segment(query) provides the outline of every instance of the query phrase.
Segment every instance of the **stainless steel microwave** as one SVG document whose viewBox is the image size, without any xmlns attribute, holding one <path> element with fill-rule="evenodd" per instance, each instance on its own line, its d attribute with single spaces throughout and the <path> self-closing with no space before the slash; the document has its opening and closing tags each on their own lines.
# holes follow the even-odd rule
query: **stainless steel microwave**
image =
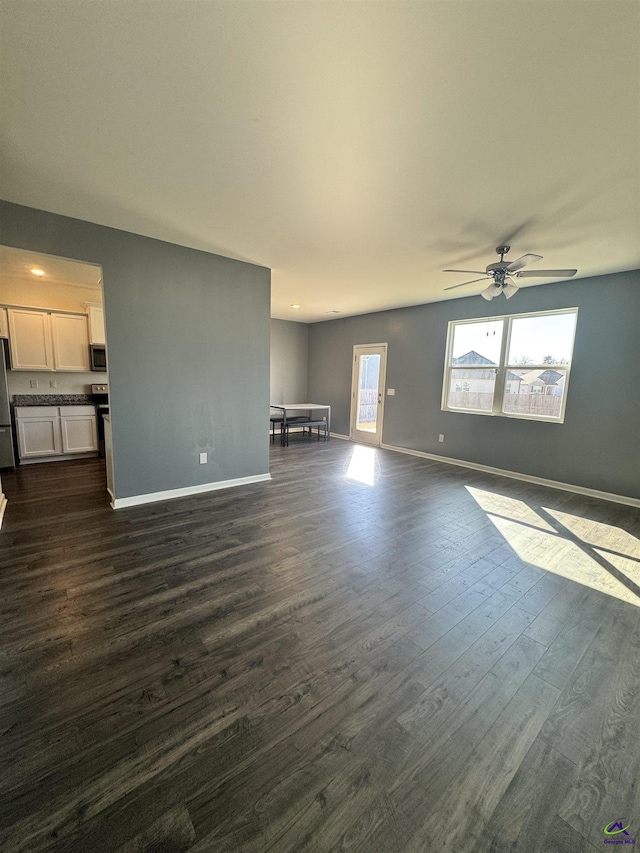
<svg viewBox="0 0 640 853">
<path fill-rule="evenodd" d="M 107 372 L 106 349 L 104 345 L 96 345 L 92 344 L 90 347 L 90 369 L 94 372 Z"/>
</svg>

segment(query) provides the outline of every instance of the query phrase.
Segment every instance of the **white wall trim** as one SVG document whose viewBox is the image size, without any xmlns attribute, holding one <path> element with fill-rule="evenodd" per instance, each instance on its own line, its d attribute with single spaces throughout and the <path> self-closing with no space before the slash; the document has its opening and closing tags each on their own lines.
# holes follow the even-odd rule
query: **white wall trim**
<svg viewBox="0 0 640 853">
<path fill-rule="evenodd" d="M 169 490 L 162 491 L 122 498 L 112 498 L 112 508 L 118 509 L 204 493 L 243 485 L 266 481 L 271 479 L 271 473 L 265 473 L 246 477 L 226 480 Z"/>
<path fill-rule="evenodd" d="M 32 458 L 20 458 L 20 466 L 26 465 L 37 464 L 48 462 L 67 461 L 84 458 L 98 458 L 99 455 L 97 451 L 90 451 L 71 454 L 45 455 Z"/>
<path fill-rule="evenodd" d="M 480 464 L 437 455 L 425 452 L 382 443 L 380 448 L 432 460 L 446 464 L 454 465 L 527 482 L 558 489 L 630 506 L 640 508 L 640 499 L 610 493 L 544 478 L 533 476 Z"/>
<path fill-rule="evenodd" d="M 0 492 L 0 529 L 2 525 L 4 514 L 7 504 L 7 500 L 4 494 Z"/>
<path fill-rule="evenodd" d="M 331 438 L 336 438 L 342 440 L 350 441 L 351 439 L 349 435 L 339 434 L 340 433 L 331 432 L 330 434 Z"/>
</svg>

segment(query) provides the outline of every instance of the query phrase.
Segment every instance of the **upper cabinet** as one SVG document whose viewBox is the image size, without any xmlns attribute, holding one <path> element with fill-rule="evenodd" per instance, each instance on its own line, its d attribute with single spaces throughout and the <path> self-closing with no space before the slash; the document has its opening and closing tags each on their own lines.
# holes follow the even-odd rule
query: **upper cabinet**
<svg viewBox="0 0 640 853">
<path fill-rule="evenodd" d="M 52 332 L 54 361 L 54 369 L 60 371 L 79 371 L 86 372 L 90 371 L 89 352 L 89 340 L 87 320 L 85 316 L 53 313 L 50 315 Z"/>
<path fill-rule="evenodd" d="M 54 369 L 53 347 L 52 343 L 50 317 L 48 312 L 31 310 L 13 309 L 9 308 L 7 312 L 8 318 L 11 359 L 11 366 L 13 370 L 27 370 L 50 371 Z"/>
<path fill-rule="evenodd" d="M 7 338 L 9 337 L 8 322 L 7 309 L 3 307 L 0 307 L 0 337 Z"/>
<path fill-rule="evenodd" d="M 88 303 L 84 303 L 87 310 L 89 325 L 89 344 L 100 344 L 104 345 L 106 341 L 104 315 L 104 310 L 102 305 L 98 303 Z"/>
<path fill-rule="evenodd" d="M 11 366 L 13 370 L 86 372 L 90 371 L 88 322 L 85 315 L 10 308 L 7 310 L 11 356 Z"/>
</svg>

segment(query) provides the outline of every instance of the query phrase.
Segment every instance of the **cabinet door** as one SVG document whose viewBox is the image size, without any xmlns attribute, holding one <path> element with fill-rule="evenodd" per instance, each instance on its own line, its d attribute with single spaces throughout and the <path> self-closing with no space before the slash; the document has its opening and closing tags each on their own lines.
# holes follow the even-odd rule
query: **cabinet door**
<svg viewBox="0 0 640 853">
<path fill-rule="evenodd" d="M 57 415 L 44 415 L 40 417 L 17 420 L 19 453 L 20 459 L 56 455 L 61 453 L 60 421 Z"/>
<path fill-rule="evenodd" d="M 62 447 L 64 453 L 76 453 L 94 451 L 98 449 L 96 422 L 96 418 L 94 414 L 91 415 L 69 416 L 62 416 L 60 420 L 61 425 Z"/>
<path fill-rule="evenodd" d="M 104 318 L 104 308 L 100 305 L 96 305 L 90 304 L 87 306 L 89 322 L 89 336 L 91 344 L 100 344 L 104 345 L 106 341 Z"/>
<path fill-rule="evenodd" d="M 52 313 L 51 317 L 54 359 L 54 369 L 61 371 L 81 371 L 86 372 L 90 371 L 89 354 L 89 344 L 87 318 L 85 315 L 70 315 Z"/>
<path fill-rule="evenodd" d="M 10 337 L 11 365 L 13 370 L 28 370 L 49 371 L 54 369 L 54 365 L 49 316 L 47 312 L 13 309 L 7 310 Z"/>
</svg>

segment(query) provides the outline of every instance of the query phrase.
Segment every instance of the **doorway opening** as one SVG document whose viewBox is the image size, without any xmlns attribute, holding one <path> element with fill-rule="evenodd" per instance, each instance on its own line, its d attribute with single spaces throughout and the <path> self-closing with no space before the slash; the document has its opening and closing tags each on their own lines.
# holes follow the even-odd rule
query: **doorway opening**
<svg viewBox="0 0 640 853">
<path fill-rule="evenodd" d="M 105 445 L 105 427 L 109 428 L 109 395 L 102 273 L 102 266 L 12 247 L 0 246 L 0 335 L 3 358 L 0 362 L 0 431 L 0 439 L 6 439 L 1 466 L 6 470 L 16 466 L 20 469 L 46 462 L 69 462 L 72 466 L 79 460 L 97 459 L 104 471 L 108 449 Z"/>
<path fill-rule="evenodd" d="M 386 373 L 387 343 L 379 344 L 355 345 L 353 359 L 350 431 L 350 439 L 380 447 L 382 439 L 384 407 L 384 392 Z"/>
</svg>

